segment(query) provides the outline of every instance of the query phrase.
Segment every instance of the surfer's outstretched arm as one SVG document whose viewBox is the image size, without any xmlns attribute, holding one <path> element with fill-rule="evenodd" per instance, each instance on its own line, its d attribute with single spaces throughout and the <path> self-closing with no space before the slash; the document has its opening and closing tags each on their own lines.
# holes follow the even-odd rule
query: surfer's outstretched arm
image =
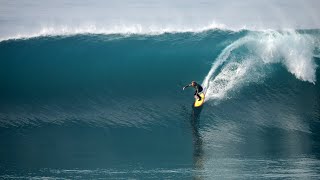
<svg viewBox="0 0 320 180">
<path fill-rule="evenodd" d="M 185 86 L 184 85 L 183 90 L 188 87 L 192 86 L 192 84 L 190 84 Z"/>
</svg>

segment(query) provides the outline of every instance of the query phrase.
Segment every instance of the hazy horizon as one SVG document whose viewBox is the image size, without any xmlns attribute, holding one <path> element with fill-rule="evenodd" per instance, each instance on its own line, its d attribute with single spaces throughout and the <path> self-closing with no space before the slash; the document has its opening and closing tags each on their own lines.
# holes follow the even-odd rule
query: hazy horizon
<svg viewBox="0 0 320 180">
<path fill-rule="evenodd" d="M 320 27 L 319 13 L 320 1 L 314 0 L 288 0 L 278 1 L 274 0 L 268 1 L 264 0 L 258 2 L 253 0 L 239 1 L 232 0 L 222 1 L 213 0 L 193 1 L 146 1 L 142 0 L 138 1 L 127 0 L 117 1 L 106 1 L 97 0 L 89 2 L 83 0 L 75 2 L 69 0 L 47 1 L 36 2 L 32 1 L 26 1 L 22 2 L 5 0 L 0 2 L 0 22 L 1 26 L 0 35 L 1 39 L 8 37 L 31 36 L 50 34 L 98 33 L 148 33 L 166 31 L 198 31 L 216 28 L 223 28 L 233 30 L 244 29 L 242 28 L 259 30 L 264 29 L 316 29 Z"/>
</svg>

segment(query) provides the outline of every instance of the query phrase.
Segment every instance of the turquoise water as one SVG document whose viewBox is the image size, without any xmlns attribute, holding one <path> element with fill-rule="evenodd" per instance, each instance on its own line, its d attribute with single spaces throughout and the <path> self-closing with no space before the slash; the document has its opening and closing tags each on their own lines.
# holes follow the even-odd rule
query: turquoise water
<svg viewBox="0 0 320 180">
<path fill-rule="evenodd" d="M 181 179 L 252 179 L 260 178 L 271 179 L 296 178 L 317 179 L 320 175 L 320 133 L 320 95 L 319 78 L 320 30 L 272 31 L 232 31 L 215 29 L 196 33 L 167 33 L 155 35 L 93 34 L 81 34 L 69 36 L 47 36 L 25 39 L 0 41 L 0 178 L 45 178 L 74 179 L 136 178 Z M 193 80 L 197 81 L 207 88 L 206 103 L 199 109 L 193 108 L 193 90 L 189 89 L 182 91 L 182 87 Z"/>
</svg>

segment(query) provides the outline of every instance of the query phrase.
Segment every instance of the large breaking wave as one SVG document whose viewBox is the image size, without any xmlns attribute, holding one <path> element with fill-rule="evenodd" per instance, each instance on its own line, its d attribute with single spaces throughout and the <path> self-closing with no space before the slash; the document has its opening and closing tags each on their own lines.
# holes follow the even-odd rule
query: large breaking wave
<svg viewBox="0 0 320 180">
<path fill-rule="evenodd" d="M 296 30 L 276 31 L 272 30 L 258 31 L 233 31 L 221 29 L 208 30 L 200 29 L 196 31 L 188 29 L 181 32 L 164 32 L 157 34 L 125 34 L 101 34 L 97 31 L 93 34 L 83 34 L 58 32 L 57 34 L 51 32 L 37 35 L 33 38 L 10 40 L 0 42 L 1 60 L 1 79 L 3 90 L 0 95 L 2 100 L 0 114 L 1 126 L 11 126 L 38 125 L 44 123 L 62 124 L 72 122 L 87 123 L 94 126 L 130 126 L 146 128 L 151 125 L 166 125 L 170 119 L 179 119 L 181 107 L 193 101 L 187 93 L 181 93 L 181 87 L 192 80 L 203 81 L 203 85 L 207 88 L 207 103 L 217 102 L 241 95 L 245 92 L 244 87 L 253 87 L 260 84 L 262 89 L 270 88 L 279 89 L 265 82 L 269 79 L 277 80 L 283 78 L 283 72 L 290 80 L 292 74 L 296 84 L 302 83 L 311 84 L 310 88 L 317 89 L 319 46 L 319 30 Z M 289 90 L 293 86 L 281 87 Z M 262 92 L 254 91 L 257 95 Z"/>
</svg>

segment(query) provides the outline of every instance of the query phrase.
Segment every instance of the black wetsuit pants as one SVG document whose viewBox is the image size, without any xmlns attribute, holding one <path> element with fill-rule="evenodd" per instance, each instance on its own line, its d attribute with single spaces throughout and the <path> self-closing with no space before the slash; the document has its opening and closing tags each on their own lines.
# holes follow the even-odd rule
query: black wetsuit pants
<svg viewBox="0 0 320 180">
<path fill-rule="evenodd" d="M 195 96 L 196 94 L 199 99 L 200 101 L 201 99 L 201 98 L 199 94 L 199 93 L 203 91 L 203 88 L 199 85 L 196 86 L 196 90 L 194 94 Z M 198 93 L 197 94 L 197 92 L 198 92 Z"/>
<path fill-rule="evenodd" d="M 200 101 L 201 99 L 201 98 L 199 94 L 200 93 L 202 92 L 202 88 L 200 92 L 199 90 L 198 94 L 196 90 L 194 93 L 195 96 L 196 94 L 199 99 Z"/>
</svg>

